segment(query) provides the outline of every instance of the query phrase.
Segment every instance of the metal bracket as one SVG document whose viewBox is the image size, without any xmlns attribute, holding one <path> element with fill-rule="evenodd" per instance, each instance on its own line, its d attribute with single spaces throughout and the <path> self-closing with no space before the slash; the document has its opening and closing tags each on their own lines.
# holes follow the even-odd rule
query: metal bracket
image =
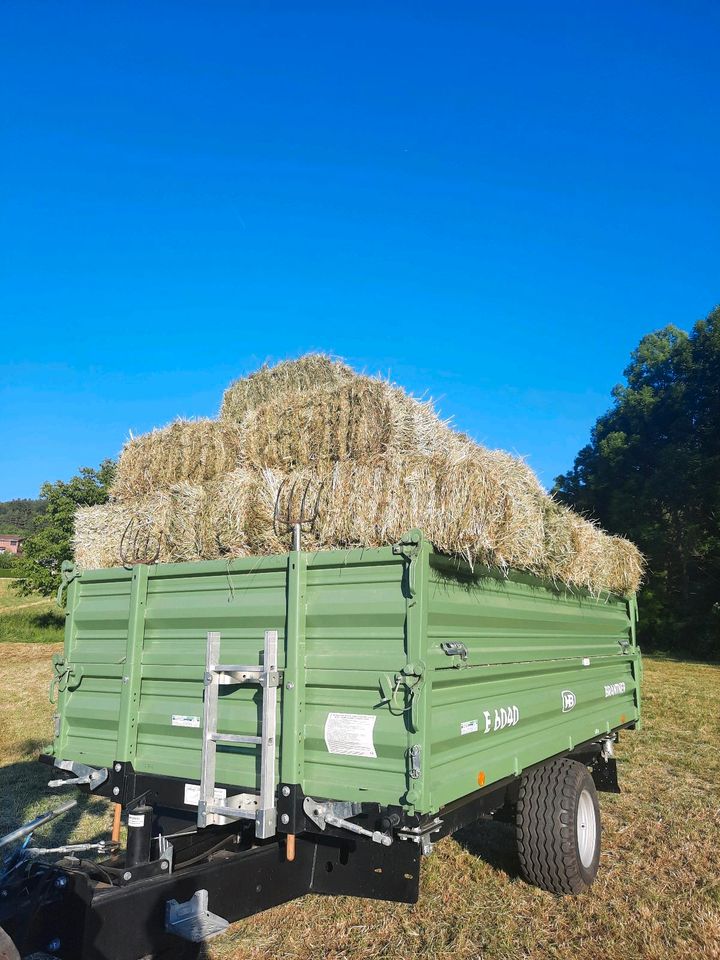
<svg viewBox="0 0 720 960">
<path fill-rule="evenodd" d="M 324 831 L 328 825 L 367 837 L 374 842 L 386 846 L 392 845 L 393 840 L 391 836 L 380 831 L 370 831 L 345 818 L 354 816 L 361 812 L 361 805 L 350 802 L 333 801 L 323 802 L 317 801 L 310 797 L 305 797 L 303 804 L 303 809 L 306 816 Z"/>
<path fill-rule="evenodd" d="M 441 819 L 436 817 L 433 821 L 414 828 L 403 828 L 398 833 L 398 840 L 410 841 L 419 844 L 423 855 L 429 855 L 432 851 L 432 847 L 431 834 L 439 832 L 444 822 Z"/>
<path fill-rule="evenodd" d="M 61 565 L 60 574 L 61 572 L 61 580 L 56 597 L 56 602 L 58 606 L 62 607 L 62 596 L 64 591 L 74 579 L 81 574 L 77 569 L 72 561 L 64 560 Z"/>
<path fill-rule="evenodd" d="M 411 529 L 401 537 L 399 541 L 392 546 L 392 552 L 396 555 L 401 555 L 411 560 L 418 555 L 422 546 L 423 538 L 422 532 L 418 529 Z"/>
<path fill-rule="evenodd" d="M 107 768 L 95 768 L 76 761 L 64 760 L 55 760 L 54 766 L 60 770 L 65 770 L 75 775 L 73 779 L 58 779 L 49 781 L 48 786 L 52 788 L 64 787 L 68 785 L 73 786 L 88 785 L 90 790 L 93 791 L 107 780 L 109 775 Z"/>
<path fill-rule="evenodd" d="M 447 641 L 440 644 L 443 652 L 450 657 L 459 657 L 461 661 L 467 661 L 468 657 L 468 651 L 466 645 L 459 641 Z M 460 666 L 457 662 L 454 666 Z"/>
<path fill-rule="evenodd" d="M 225 931 L 229 926 L 229 921 L 209 911 L 208 906 L 208 889 L 199 889 L 188 901 L 181 903 L 174 899 L 166 901 L 165 926 L 166 932 L 173 934 L 185 940 L 196 943 L 200 943 Z"/>
<path fill-rule="evenodd" d="M 408 753 L 410 764 L 409 775 L 411 779 L 416 780 L 421 778 L 421 746 L 418 744 L 414 744 L 410 749 Z"/>
<path fill-rule="evenodd" d="M 55 653 L 52 658 L 53 675 L 50 681 L 48 695 L 50 703 L 54 705 L 56 702 L 55 692 L 62 693 L 67 689 L 72 690 L 76 689 L 80 684 L 83 674 L 83 670 L 81 666 L 76 664 L 69 664 L 61 653 Z"/>
</svg>

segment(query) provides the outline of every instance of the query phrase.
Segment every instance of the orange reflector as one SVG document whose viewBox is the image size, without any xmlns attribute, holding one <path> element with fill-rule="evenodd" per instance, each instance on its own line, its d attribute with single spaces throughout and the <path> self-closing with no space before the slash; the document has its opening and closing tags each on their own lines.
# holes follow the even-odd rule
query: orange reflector
<svg viewBox="0 0 720 960">
<path fill-rule="evenodd" d="M 624 714 L 620 716 L 620 723 L 625 723 L 626 721 L 626 717 Z"/>
<path fill-rule="evenodd" d="M 486 779 L 484 771 L 480 771 L 477 776 L 477 781 L 479 786 L 481 786 L 481 787 L 485 785 L 485 779 Z"/>
</svg>

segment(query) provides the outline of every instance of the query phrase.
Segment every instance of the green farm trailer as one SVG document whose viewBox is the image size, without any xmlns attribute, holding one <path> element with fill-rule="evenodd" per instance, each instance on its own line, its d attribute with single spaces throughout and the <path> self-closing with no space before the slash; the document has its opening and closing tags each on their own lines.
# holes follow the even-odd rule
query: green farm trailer
<svg viewBox="0 0 720 960">
<path fill-rule="evenodd" d="M 593 881 L 600 856 L 600 823 L 596 789 L 618 791 L 613 745 L 620 730 L 639 725 L 641 668 L 634 597 L 590 596 L 522 574 L 505 574 L 438 554 L 417 529 L 390 547 L 308 552 L 297 545 L 287 555 L 84 571 L 66 567 L 67 619 L 64 651 L 53 662 L 54 742 L 43 757 L 55 783 L 114 800 L 127 822 L 127 846 L 108 840 L 103 858 L 36 859 L 6 870 L 0 922 L 17 941 L 62 958 L 125 960 L 193 948 L 233 921 L 312 891 L 415 902 L 421 862 L 441 837 L 484 816 L 515 822 L 521 871 L 528 880 L 556 893 L 582 893 Z"/>
</svg>

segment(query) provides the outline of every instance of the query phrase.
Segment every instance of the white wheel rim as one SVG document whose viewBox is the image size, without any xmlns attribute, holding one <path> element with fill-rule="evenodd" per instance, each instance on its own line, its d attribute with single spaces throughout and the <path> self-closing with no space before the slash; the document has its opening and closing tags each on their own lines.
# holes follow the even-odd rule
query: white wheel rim
<svg viewBox="0 0 720 960">
<path fill-rule="evenodd" d="M 586 868 L 590 867 L 594 858 L 597 833 L 597 825 L 595 809 L 590 791 L 586 789 L 581 792 L 578 803 L 576 828 L 577 832 L 577 841 L 579 854 L 582 865 Z"/>
</svg>

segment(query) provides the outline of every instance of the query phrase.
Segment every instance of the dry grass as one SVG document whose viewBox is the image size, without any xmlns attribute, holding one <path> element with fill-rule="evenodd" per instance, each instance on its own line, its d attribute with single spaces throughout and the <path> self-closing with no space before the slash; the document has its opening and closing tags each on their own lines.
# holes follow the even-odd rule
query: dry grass
<svg viewBox="0 0 720 960">
<path fill-rule="evenodd" d="M 208 419 L 188 420 L 178 419 L 167 426 L 130 439 L 124 446 L 120 456 L 114 481 L 111 488 L 111 496 L 122 503 L 149 496 L 160 490 L 165 490 L 180 482 L 203 484 L 236 467 L 240 451 L 240 432 L 233 423 Z"/>
<path fill-rule="evenodd" d="M 421 898 L 415 907 L 359 899 L 310 896 L 236 924 L 229 933 L 209 945 L 210 960 L 403 960 L 410 956 L 423 960 L 626 960 L 681 960 L 685 958 L 720 959 L 720 886 L 716 855 L 720 842 L 720 720 L 717 708 L 720 667 L 647 659 L 645 673 L 645 729 L 624 736 L 618 750 L 622 795 L 600 795 L 604 834 L 601 871 L 591 892 L 577 898 L 557 898 L 527 885 L 519 878 L 511 828 L 500 824 L 479 824 L 441 842 L 422 866 Z M 51 708 L 46 697 L 51 647 L 3 644 L 0 665 L 0 832 L 51 806 L 54 798 L 45 787 L 48 771 L 33 759 L 50 737 Z M 76 840 L 109 834 L 109 808 L 103 800 L 82 798 L 79 811 L 38 835 L 63 839 L 65 829 Z"/>
<path fill-rule="evenodd" d="M 239 423 L 244 420 L 248 412 L 282 393 L 303 393 L 317 388 L 350 380 L 356 375 L 352 369 L 342 362 L 323 354 L 316 353 L 306 355 L 298 359 L 283 361 L 272 366 L 265 364 L 257 371 L 230 384 L 224 393 L 220 413 L 220 419 Z"/>
</svg>

